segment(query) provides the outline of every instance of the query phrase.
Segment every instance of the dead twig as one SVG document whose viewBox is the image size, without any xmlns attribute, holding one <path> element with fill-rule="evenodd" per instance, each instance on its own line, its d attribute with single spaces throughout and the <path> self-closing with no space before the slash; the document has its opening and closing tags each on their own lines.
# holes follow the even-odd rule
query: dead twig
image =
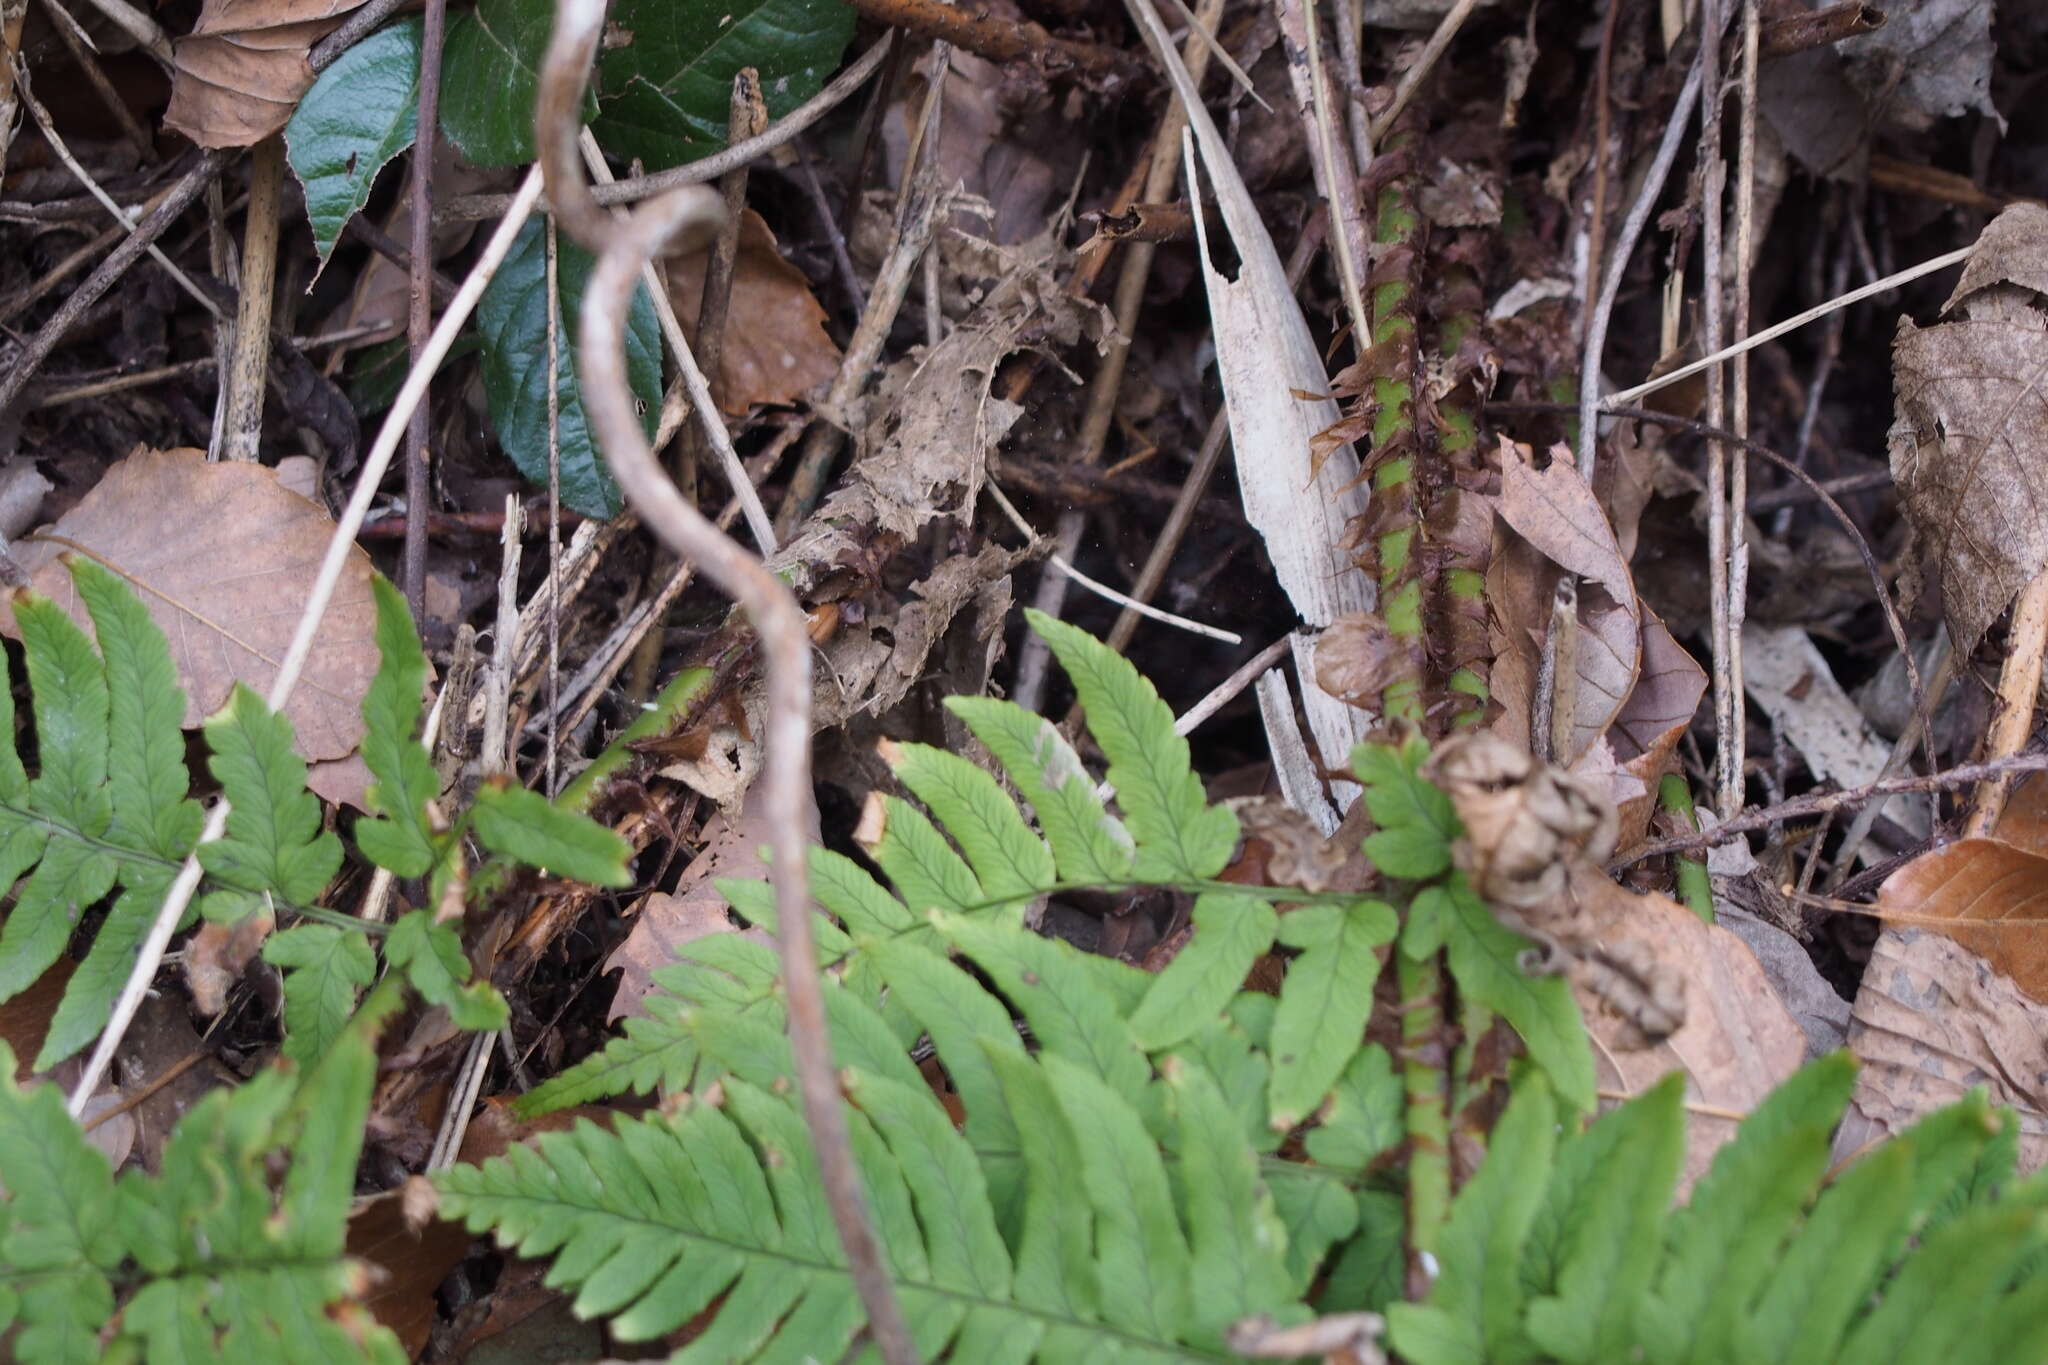
<svg viewBox="0 0 2048 1365">
<path fill-rule="evenodd" d="M 867 19 L 941 41 L 996 62 L 1027 62 L 1047 76 L 1074 74 L 1117 85 L 1138 78 L 1144 69 L 1122 50 L 1055 37 L 1034 21 L 1009 19 L 985 12 L 945 4 L 938 0 L 852 0 L 853 7 Z"/>
<path fill-rule="evenodd" d="M 1762 25 L 1759 45 L 1761 58 L 1770 59 L 1836 43 L 1851 37 L 1873 32 L 1885 22 L 1884 11 L 1859 0 L 1845 1 L 1809 12 L 1796 11 Z"/>
<path fill-rule="evenodd" d="M 1677 853 L 1690 853 L 1724 844 L 1777 823 L 1823 815 L 1878 798 L 1902 794 L 1951 790 L 1994 779 L 2003 779 L 2031 772 L 2048 771 L 2048 752 L 2038 752 L 1961 765 L 1939 773 L 1887 779 L 1848 790 L 1808 795 L 1747 812 L 1702 831 L 1645 842 L 1609 864 L 1609 871 L 1617 871 L 1654 857 Z"/>
<path fill-rule="evenodd" d="M 270 323 L 275 287 L 284 157 L 282 136 L 271 136 L 252 150 L 250 185 L 240 265 L 239 296 L 228 369 L 225 374 L 227 397 L 221 453 L 227 460 L 252 461 L 259 459 L 263 408 L 270 354 Z"/>
<path fill-rule="evenodd" d="M 674 555 L 691 560 L 735 598 L 752 623 L 767 661 L 768 715 L 764 734 L 763 802 L 777 855 L 771 868 L 790 1035 L 801 1097 L 827 1199 L 878 1349 L 889 1365 L 911 1365 L 916 1355 L 870 1220 L 851 1151 L 826 1029 L 807 886 L 805 805 L 810 798 L 810 646 L 803 613 L 792 593 L 755 556 L 721 532 L 669 481 L 641 430 L 626 377 L 623 322 L 639 275 L 676 231 L 703 218 L 709 192 L 663 196 L 619 224 L 595 201 L 578 165 L 579 106 L 604 23 L 603 0 L 562 0 L 540 78 L 536 111 L 537 143 L 560 224 L 598 257 L 586 291 L 580 330 L 579 367 L 591 422 L 624 494 Z M 719 422 L 715 410 L 699 410 L 700 421 Z"/>
</svg>

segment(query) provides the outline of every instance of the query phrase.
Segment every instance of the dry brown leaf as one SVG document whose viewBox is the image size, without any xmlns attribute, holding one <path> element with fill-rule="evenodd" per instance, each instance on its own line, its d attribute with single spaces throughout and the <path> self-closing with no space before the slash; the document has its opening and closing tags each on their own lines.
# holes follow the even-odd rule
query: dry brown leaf
<svg viewBox="0 0 2048 1365">
<path fill-rule="evenodd" d="M 184 724 L 189 729 L 222 706 L 236 681 L 266 694 L 283 658 L 334 526 L 323 507 L 280 486 L 274 469 L 241 462 L 208 463 L 200 450 L 142 450 L 111 467 L 102 481 L 62 518 L 16 549 L 36 588 L 61 606 L 89 631 L 91 623 L 59 557 L 66 552 L 84 552 L 128 581 L 166 635 L 188 700 Z M 310 760 L 343 759 L 354 751 L 364 730 L 359 704 L 377 667 L 371 561 L 353 547 L 298 687 L 286 709 L 301 753 Z M 11 609 L 0 603 L 0 633 L 19 636 Z"/>
<path fill-rule="evenodd" d="M 1669 968 L 1683 989 L 1683 1025 L 1655 1047 L 1628 1049 L 1635 1026 L 1609 1008 L 1604 999 L 1575 974 L 1571 983 L 1596 1043 L 1597 1078 L 1601 1089 L 1636 1095 L 1676 1068 L 1687 1074 L 1687 1101 L 1696 1106 L 1689 1122 L 1683 1184 L 1686 1189 L 1708 1168 L 1714 1154 L 1734 1133 L 1736 1123 L 1804 1062 L 1805 1036 L 1748 946 L 1726 929 L 1705 924 L 1691 911 L 1662 895 L 1635 895 L 1611 882 L 1601 870 L 1581 862 L 1574 870 L 1571 886 L 1603 949 L 1626 958 L 1635 955 Z"/>
<path fill-rule="evenodd" d="M 1879 892 L 1878 905 L 1884 912 L 1952 923 L 1930 926 L 1970 948 L 2036 1000 L 2048 1001 L 2048 778 L 2034 773 L 2015 790 L 1991 836 L 1962 839 L 1927 852 L 1890 875 Z"/>
<path fill-rule="evenodd" d="M 1879 935 L 1855 1000 L 1849 1032 L 1849 1048 L 1862 1064 L 1848 1114 L 1836 1136 L 1836 1151 L 1841 1157 L 1900 1131 L 1979 1086 L 1988 1087 L 1992 1104 L 2010 1106 L 2018 1115 L 2020 1168 L 2028 1173 L 2048 1161 L 2048 1010 L 1966 947 L 1938 934 L 1900 926 Z"/>
<path fill-rule="evenodd" d="M 1948 624 L 1960 655 L 1966 655 L 2024 585 L 2048 566 L 2048 466 L 2038 455 L 2048 444 L 2048 311 L 2048 208 L 2026 202 L 2005 210 L 1984 230 L 1939 323 L 1923 329 L 1902 318 L 1893 347 L 1897 412 L 1889 438 L 1891 466 L 1914 537 L 1917 566 L 1939 577 Z"/>
<path fill-rule="evenodd" d="M 164 118 L 167 125 L 209 148 L 249 146 L 281 130 L 315 77 L 307 58 L 311 47 L 336 28 L 363 0 L 206 0 L 192 32 L 174 44 L 172 97 Z"/>
<path fill-rule="evenodd" d="M 652 973 L 675 963 L 678 948 L 705 935 L 740 931 L 740 925 L 729 915 L 726 901 L 715 885 L 718 879 L 766 880 L 769 870 L 759 853 L 773 832 L 762 815 L 758 786 L 750 790 L 735 822 L 715 813 L 703 827 L 703 848 L 682 873 L 676 893 L 652 892 L 641 900 L 627 938 L 606 961 L 605 971 L 620 970 L 622 974 L 607 1020 L 644 1013 L 641 1002 L 652 987 Z M 814 806 L 809 813 L 809 841 L 819 839 L 818 819 Z M 746 929 L 745 934 L 763 943 L 772 941 L 760 929 Z"/>
<path fill-rule="evenodd" d="M 732 415 L 743 415 L 756 405 L 788 404 L 836 376 L 842 356 L 823 326 L 827 314 L 814 297 L 806 276 L 784 258 L 768 225 L 750 208 L 743 213 L 719 373 L 712 382 L 719 408 Z M 710 255 L 709 249 L 670 259 L 667 268 L 669 294 L 680 321 L 694 333 L 702 299 L 704 278 Z"/>
</svg>

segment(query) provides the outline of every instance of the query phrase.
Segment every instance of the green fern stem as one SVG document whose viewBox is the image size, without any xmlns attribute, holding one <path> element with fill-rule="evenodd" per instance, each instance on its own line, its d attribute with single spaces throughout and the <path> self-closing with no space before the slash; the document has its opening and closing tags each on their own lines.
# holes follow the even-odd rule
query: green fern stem
<svg viewBox="0 0 2048 1365">
<path fill-rule="evenodd" d="M 1410 1299 L 1425 1298 L 1432 1278 L 1423 1261 L 1436 1255 L 1450 1205 L 1449 1133 L 1443 1007 L 1444 982 L 1439 954 L 1416 959 L 1397 949 L 1395 954 L 1400 1006 L 1403 1076 L 1406 1105 L 1408 1234 L 1408 1290 Z"/>
<path fill-rule="evenodd" d="M 1483 294 L 1475 271 L 1457 262 L 1439 270 L 1434 310 L 1438 318 L 1435 351 L 1443 368 L 1457 381 L 1436 403 L 1436 446 L 1443 472 L 1442 485 L 1427 501 L 1423 530 L 1426 552 L 1438 560 L 1432 638 L 1448 729 L 1453 732 L 1485 723 L 1489 703 L 1488 666 L 1491 651 L 1484 589 L 1491 548 L 1491 513 L 1482 496 L 1490 476 L 1481 440 L 1478 393 L 1466 347 L 1481 335 Z"/>
</svg>

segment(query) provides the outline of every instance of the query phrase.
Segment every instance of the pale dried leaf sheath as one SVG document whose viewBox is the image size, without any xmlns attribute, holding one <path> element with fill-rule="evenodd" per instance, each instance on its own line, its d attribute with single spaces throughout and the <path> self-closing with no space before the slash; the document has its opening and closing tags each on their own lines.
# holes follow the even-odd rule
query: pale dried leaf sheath
<svg viewBox="0 0 2048 1365">
<path fill-rule="evenodd" d="M 1194 166 L 1196 145 L 1242 264 L 1236 281 L 1213 269 L 1205 225 L 1197 217 L 1203 271 L 1246 517 L 1263 537 L 1280 583 L 1299 616 L 1313 628 L 1326 627 L 1344 614 L 1369 610 L 1376 604 L 1372 582 L 1342 548 L 1344 528 L 1366 510 L 1368 495 L 1350 446 L 1335 447 L 1317 467 L 1311 460 L 1311 439 L 1340 417 L 1334 399 L 1300 397 L 1327 391 L 1328 377 L 1276 250 L 1221 137 L 1149 0 L 1127 0 L 1127 5 L 1187 111 L 1193 146 L 1183 137 L 1190 191 L 1201 181 Z M 1363 738 L 1372 718 L 1315 687 L 1303 688 L 1304 708 L 1325 766 L 1342 769 L 1353 746 Z M 1312 656 L 1305 640 L 1296 655 L 1301 677 L 1313 677 Z"/>
</svg>

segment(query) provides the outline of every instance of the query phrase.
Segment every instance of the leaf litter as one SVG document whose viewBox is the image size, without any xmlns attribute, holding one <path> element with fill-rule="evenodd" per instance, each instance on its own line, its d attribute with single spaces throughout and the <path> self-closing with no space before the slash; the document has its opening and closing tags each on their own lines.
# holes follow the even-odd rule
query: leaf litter
<svg viewBox="0 0 2048 1365">
<path fill-rule="evenodd" d="M 1859 858 L 1844 857 L 1846 816 L 1817 822 L 1797 802 L 1836 788 L 1980 757 L 1978 731 L 2013 702 L 1979 683 L 2027 648 L 2014 605 L 2047 568 L 2041 143 L 2010 97 L 2037 74 L 2019 5 L 1925 4 L 1869 35 L 1764 61 L 1751 329 L 1857 282 L 1976 241 L 1950 292 L 1913 282 L 1751 355 L 1747 433 L 1828 485 L 1855 530 L 1822 518 L 1805 486 L 1752 466 L 1746 695 L 1749 809 L 1793 803 L 1763 836 L 1718 850 L 1710 888 L 1719 924 L 1675 898 L 1681 873 L 1668 857 L 1629 867 L 1645 839 L 1714 835 L 1658 798 L 1665 778 L 1705 791 L 1718 735 L 1702 711 L 1716 608 L 1706 587 L 1710 482 L 1699 433 L 1630 417 L 1605 421 L 1589 481 L 1563 456 L 1561 416 L 1579 375 L 1576 281 L 1606 267 L 1637 171 L 1651 155 L 1690 48 L 1670 60 L 1649 16 L 1618 6 L 1604 57 L 1575 23 L 1513 6 L 1482 7 L 1413 95 L 1412 115 L 1378 124 L 1444 5 L 1366 6 L 1363 51 L 1323 34 L 1337 115 L 1327 128 L 1289 76 L 1307 70 L 1264 9 L 1226 14 L 1217 38 L 1265 104 L 1213 81 L 1177 203 L 1133 206 L 1177 64 L 1142 5 L 999 6 L 990 22 L 1102 47 L 1153 73 L 1132 88 L 961 47 L 934 64 L 909 40 L 893 96 L 863 117 L 859 97 L 775 157 L 755 162 L 717 402 L 772 506 L 800 504 L 774 565 L 813 613 L 818 832 L 847 850 L 865 792 L 902 790 L 876 741 L 922 741 L 994 766 L 942 697 L 997 695 L 1013 684 L 1018 600 L 1028 600 L 1044 549 L 993 509 L 992 488 L 1041 529 L 1082 507 L 1087 528 L 1074 562 L 1122 591 L 1136 589 L 1171 498 L 1221 410 L 1228 464 L 1147 596 L 1238 633 L 1239 650 L 1146 622 L 1123 648 L 1183 711 L 1267 643 L 1293 636 L 1284 666 L 1192 733 L 1196 768 L 1217 797 L 1297 798 L 1293 838 L 1315 855 L 1345 800 L 1350 743 L 1401 732 L 1376 706 L 1402 663 L 1348 536 L 1377 494 L 1370 361 L 1336 375 L 1348 285 L 1370 294 L 1405 268 L 1383 252 L 1347 282 L 1328 244 L 1299 289 L 1280 270 L 1322 207 L 1311 140 L 1367 131 L 1382 151 L 1363 160 L 1368 221 L 1411 174 L 1429 224 L 1420 412 L 1436 443 L 1474 424 L 1481 473 L 1416 544 L 1443 563 L 1484 562 L 1485 605 L 1432 647 L 1431 668 L 1484 663 L 1488 699 L 1479 722 L 1525 761 L 1548 686 L 1557 764 L 1458 789 L 1467 875 L 1570 983 L 1596 1040 L 1597 1084 L 1606 1103 L 1646 1092 L 1665 1072 L 1685 1073 L 1688 1187 L 1749 1111 L 1843 1018 L 1862 1066 L 1843 1155 L 1981 1084 L 2018 1112 L 2022 1168 L 2046 1155 L 2038 885 L 2048 884 L 2040 778 L 2019 785 L 1991 827 L 1961 837 L 1954 801 L 1913 794 L 1881 806 Z M 693 582 L 648 632 L 634 664 L 635 617 L 673 571 L 629 523 L 605 534 L 559 595 L 550 590 L 545 493 L 552 456 L 569 522 L 622 507 L 586 427 L 572 350 L 584 263 L 535 222 L 429 402 L 428 506 L 409 507 L 394 481 L 378 518 L 426 524 L 445 639 L 488 655 L 500 523 L 507 492 L 536 500 L 516 591 L 551 644 L 525 650 L 507 683 L 516 781 L 566 784 L 642 858 L 625 897 L 520 877 L 463 931 L 472 959 L 515 998 L 513 1059 L 479 1084 L 489 1094 L 564 1071 L 633 1016 L 675 943 L 740 925 L 714 883 L 759 875 L 768 843 L 752 800 L 767 724 L 747 623 Z M 241 680 L 260 690 L 277 665 L 353 456 L 322 438 L 301 400 L 276 391 L 263 415 L 264 464 L 207 464 L 213 380 L 229 361 L 207 321 L 135 271 L 34 363 L 43 372 L 1 431 L 17 470 L 49 485 L 50 525 L 7 546 L 40 589 L 85 621 L 59 560 L 81 553 L 143 592 L 198 725 Z M 352 218 L 409 244 L 408 192 L 387 164 L 411 156 L 418 20 L 372 34 L 316 82 L 309 53 L 355 7 L 212 0 L 174 38 L 169 97 L 122 88 L 135 112 L 208 147 L 248 147 L 284 128 L 299 186 L 285 199 L 279 308 L 389 337 L 405 324 L 407 273 L 343 229 Z M 818 90 L 888 19 L 810 0 L 764 0 L 715 32 L 674 7 L 615 6 L 592 109 L 598 142 L 626 177 L 686 162 L 723 144 L 730 76 L 755 65 L 779 118 Z M 550 7 L 536 0 L 489 0 L 454 17 L 437 134 L 433 266 L 459 279 L 473 259 L 471 197 L 507 190 L 532 151 L 528 111 Z M 1709 208 L 1690 147 L 1633 259 L 1604 361 L 1611 388 L 1694 353 Z M 382 542 L 354 551 L 290 717 L 330 801 L 363 806 L 362 690 L 374 665 L 371 566 L 397 573 Z M 4 224 L 22 250 L 0 265 L 0 307 L 26 337 L 123 235 L 63 206 L 79 187 L 28 133 L 10 159 Z M 205 1040 L 147 1014 L 144 1023 L 231 1086 L 277 1048 L 277 969 L 212 924 L 184 941 L 185 992 L 224 1021 Z M 1068 466 L 1115 323 L 1066 207 L 1099 217 L 1141 210 L 1201 234 L 1158 245 L 1100 468 Z M 411 1349 L 475 1333 L 435 1303 L 503 1294 L 512 1316 L 553 1301 L 539 1284 L 495 1283 L 448 1246 L 413 1245 L 386 1212 L 362 1219 L 367 1252 L 400 1272 L 389 1314 Z M 423 1162 L 441 1108 L 463 1108 L 447 1021 L 418 1020 L 372 1119 L 382 1170 Z M 1945 630 L 1962 652 L 1926 747 L 1871 680 L 1899 672 L 1851 534 L 1904 570 L 1897 597 L 1916 649 Z M 1161 969 L 1200 940 L 1187 898 L 1115 904 L 1055 896 L 1032 914 L 1050 933 Z M 929 264 L 915 264 L 897 312 L 868 316 L 914 180 L 940 187 Z M 112 112 L 56 108 L 124 204 L 140 208 L 189 163 L 119 160 L 91 122 Z M 671 404 L 651 315 L 636 316 L 633 384 L 649 432 L 696 420 Z M 466 805 L 479 739 L 458 694 L 438 772 L 449 811 Z M 208 247 L 203 210 L 160 239 L 189 271 L 235 279 L 245 267 Z M 0 1006 L 16 1056 L 34 1056 L 60 993 L 32 991 Z M 1498 1094 L 1510 1043 L 1475 1014 L 1463 1085 Z M 134 35 L 101 39 L 103 59 L 28 54 L 47 90 L 84 60 L 115 61 Z M 668 263 L 676 312 L 696 328 L 701 258 Z M 149 1162 L 165 1136 L 161 1114 L 109 1150 Z M 806 472 L 808 429 L 843 433 L 844 457 Z M 1067 616 L 1105 635 L 1120 607 L 1072 598 Z M 91 401 L 43 405 L 62 385 L 140 382 Z M 328 903 L 365 906 L 367 868 L 351 863 Z M 662 684 L 707 669 L 701 692 L 662 713 Z M 599 679 L 582 711 L 557 703 L 571 671 Z M 626 726 L 654 717 L 643 748 L 607 749 Z M 1299 948 L 1268 954 L 1252 970 L 1282 981 Z M 329 377 L 361 367 L 299 339 Z M 694 471 L 709 514 L 725 504 L 717 474 Z M 139 1056 L 124 1086 L 175 1062 Z"/>
</svg>

